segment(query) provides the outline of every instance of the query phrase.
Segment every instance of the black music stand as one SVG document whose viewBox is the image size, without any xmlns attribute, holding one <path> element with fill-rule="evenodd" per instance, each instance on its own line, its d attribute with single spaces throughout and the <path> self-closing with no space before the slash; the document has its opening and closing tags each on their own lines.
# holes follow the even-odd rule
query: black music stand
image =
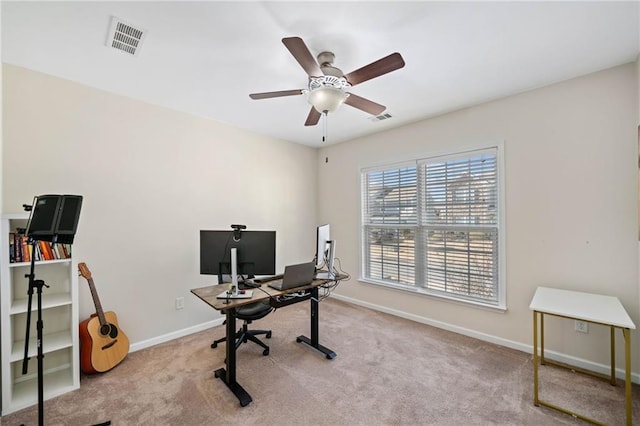
<svg viewBox="0 0 640 426">
<path fill-rule="evenodd" d="M 43 426 L 44 418 L 43 349 L 42 291 L 43 287 L 49 287 L 44 281 L 35 279 L 35 246 L 37 241 L 48 241 L 54 244 L 59 243 L 72 244 L 77 228 L 83 196 L 71 195 L 43 195 L 35 197 L 32 205 L 23 205 L 24 209 L 31 212 L 25 233 L 32 248 L 30 271 L 25 277 L 29 279 L 28 300 L 25 343 L 22 374 L 27 374 L 29 358 L 28 354 L 31 317 L 32 297 L 35 289 L 37 289 L 38 296 L 36 328 L 37 332 L 38 386 L 38 425 Z"/>
</svg>

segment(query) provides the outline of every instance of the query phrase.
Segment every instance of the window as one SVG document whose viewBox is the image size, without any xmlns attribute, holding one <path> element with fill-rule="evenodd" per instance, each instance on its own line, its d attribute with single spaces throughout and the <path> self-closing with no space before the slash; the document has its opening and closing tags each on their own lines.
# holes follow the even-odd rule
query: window
<svg viewBox="0 0 640 426">
<path fill-rule="evenodd" d="M 504 289 L 500 287 L 499 264 L 500 243 L 498 171 L 498 148 L 467 152 L 449 156 L 421 159 L 399 165 L 362 170 L 362 208 L 363 280 L 436 295 L 493 306 L 502 306 L 504 302 Z"/>
</svg>

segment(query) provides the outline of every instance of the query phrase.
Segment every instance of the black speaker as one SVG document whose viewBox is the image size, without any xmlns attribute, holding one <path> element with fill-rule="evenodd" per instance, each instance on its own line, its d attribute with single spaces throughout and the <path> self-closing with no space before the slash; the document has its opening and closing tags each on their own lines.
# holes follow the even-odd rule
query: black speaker
<svg viewBox="0 0 640 426">
<path fill-rule="evenodd" d="M 75 235 L 79 219 L 82 202 L 82 196 L 72 195 L 63 195 L 60 210 L 60 214 L 57 228 L 59 235 L 66 235 L 71 234 Z"/>
<path fill-rule="evenodd" d="M 36 240 L 47 241 L 70 244 L 72 243 L 77 229 L 82 201 L 82 196 L 74 195 L 43 195 L 34 197 L 31 213 L 27 227 L 26 235 Z"/>
</svg>

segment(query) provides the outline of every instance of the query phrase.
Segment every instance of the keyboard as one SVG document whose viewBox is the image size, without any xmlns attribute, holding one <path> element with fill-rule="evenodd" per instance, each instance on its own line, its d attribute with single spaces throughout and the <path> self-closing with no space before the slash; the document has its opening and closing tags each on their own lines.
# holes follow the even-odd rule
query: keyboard
<svg viewBox="0 0 640 426">
<path fill-rule="evenodd" d="M 279 274 L 273 276 L 258 278 L 254 278 L 253 281 L 257 283 L 263 283 L 278 280 L 283 278 L 283 274 Z"/>
</svg>

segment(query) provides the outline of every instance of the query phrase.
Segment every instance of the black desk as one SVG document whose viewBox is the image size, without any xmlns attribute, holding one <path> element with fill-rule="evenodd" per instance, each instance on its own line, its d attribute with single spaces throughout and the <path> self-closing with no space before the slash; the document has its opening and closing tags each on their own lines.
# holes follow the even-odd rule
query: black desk
<svg viewBox="0 0 640 426">
<path fill-rule="evenodd" d="M 281 291 L 273 289 L 266 284 L 253 290 L 252 298 L 224 300 L 216 297 L 227 288 L 229 284 L 214 285 L 190 290 L 196 296 L 215 309 L 223 312 L 226 316 L 226 368 L 221 368 L 215 371 L 215 377 L 221 379 L 240 401 L 240 405 L 244 407 L 252 401 L 251 397 L 236 380 L 236 351 L 234 341 L 236 330 L 236 319 L 233 313 L 234 308 L 270 298 L 275 307 L 280 307 L 310 299 L 310 338 L 302 335 L 297 337 L 296 341 L 304 343 L 325 354 L 327 359 L 333 359 L 337 354 L 319 343 L 318 329 L 319 311 L 318 295 L 320 286 L 346 278 L 347 277 L 338 275 L 335 279 L 316 279 L 310 284 L 292 289 Z M 310 297 L 300 297 L 299 301 L 288 301 L 278 305 L 275 299 L 280 295 L 297 292 L 305 290 Z"/>
</svg>

